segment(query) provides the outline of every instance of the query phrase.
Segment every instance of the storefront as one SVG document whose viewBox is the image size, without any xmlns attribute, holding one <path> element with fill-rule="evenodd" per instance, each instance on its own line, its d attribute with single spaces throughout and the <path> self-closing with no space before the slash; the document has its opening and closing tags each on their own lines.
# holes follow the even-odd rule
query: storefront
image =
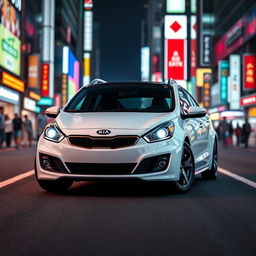
<svg viewBox="0 0 256 256">
<path fill-rule="evenodd" d="M 250 138 L 250 143 L 254 145 L 256 145 L 256 93 L 255 93 L 242 98 L 241 97 L 240 104 L 244 109 L 244 112 L 245 110 L 249 122 L 253 131 L 252 132 Z"/>
<path fill-rule="evenodd" d="M 236 112 L 240 110 L 244 111 L 244 116 L 234 118 L 235 122 L 238 118 L 239 123 L 244 123 L 244 118 L 248 115 L 249 120 L 255 127 L 256 121 L 253 113 L 249 115 L 249 111 L 252 105 L 247 100 L 252 100 L 253 94 L 256 93 L 256 53 L 255 49 L 256 31 L 256 4 L 251 9 L 244 14 L 216 43 L 214 46 L 214 65 L 218 67 L 218 78 L 218 82 L 212 85 L 212 98 L 216 94 L 218 99 L 222 101 L 217 104 L 227 104 L 228 109 Z M 227 72 L 222 72 L 221 66 L 227 65 Z M 216 106 L 213 103 L 212 106 Z"/>
<path fill-rule="evenodd" d="M 221 120 L 225 117 L 228 122 L 232 121 L 233 127 L 235 128 L 238 123 L 241 127 L 244 122 L 245 116 L 245 115 L 244 111 L 238 110 L 228 110 L 228 107 L 225 105 L 223 105 L 218 107 L 212 108 L 209 109 L 209 114 L 214 126 L 214 127 L 218 127 L 220 120 Z"/>
<path fill-rule="evenodd" d="M 4 113 L 8 113 L 9 117 L 10 118 L 12 119 L 13 118 L 15 113 L 19 113 L 20 111 L 20 94 L 17 92 L 2 85 L 0 85 L 0 106 L 3 106 L 5 109 Z"/>
<path fill-rule="evenodd" d="M 27 115 L 29 120 L 33 121 L 32 122 L 33 134 L 34 139 L 36 135 L 36 109 L 37 111 L 36 105 L 36 101 L 27 97 L 24 97 L 23 102 L 23 108 L 21 114 L 22 114 L 22 118 L 24 121 L 24 116 Z"/>
<path fill-rule="evenodd" d="M 13 118 L 15 113 L 20 114 L 20 105 L 21 95 L 24 91 L 25 86 L 24 82 L 12 75 L 6 72 L 2 72 L 0 78 L 1 76 L 0 85 L 0 105 L 4 106 L 5 108 L 5 113 L 8 113 L 9 117 Z"/>
<path fill-rule="evenodd" d="M 247 114 L 248 120 L 254 128 L 256 131 L 256 93 L 254 94 L 252 94 L 242 98 L 241 97 L 240 104 L 244 109 Z"/>
</svg>

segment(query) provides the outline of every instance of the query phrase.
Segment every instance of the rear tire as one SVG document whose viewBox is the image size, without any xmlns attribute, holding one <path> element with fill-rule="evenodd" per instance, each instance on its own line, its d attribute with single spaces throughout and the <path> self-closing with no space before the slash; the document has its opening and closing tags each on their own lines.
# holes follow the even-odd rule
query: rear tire
<svg viewBox="0 0 256 256">
<path fill-rule="evenodd" d="M 176 193 L 184 193 L 188 191 L 191 187 L 193 183 L 194 179 L 195 167 L 193 154 L 188 143 L 186 141 L 184 144 L 183 151 L 181 159 L 180 172 L 180 177 L 179 181 L 173 182 L 173 187 Z"/>
<path fill-rule="evenodd" d="M 203 179 L 214 180 L 217 178 L 218 168 L 218 154 L 217 143 L 215 140 L 214 144 L 213 153 L 213 157 L 211 167 L 210 169 L 201 173 Z"/>
<path fill-rule="evenodd" d="M 35 176 L 38 183 L 41 188 L 49 192 L 57 192 L 61 193 L 62 192 L 66 192 L 71 186 L 73 182 L 74 181 L 66 180 L 42 180 L 38 179 L 36 164 L 36 160 L 35 158 L 34 166 L 35 172 Z"/>
</svg>

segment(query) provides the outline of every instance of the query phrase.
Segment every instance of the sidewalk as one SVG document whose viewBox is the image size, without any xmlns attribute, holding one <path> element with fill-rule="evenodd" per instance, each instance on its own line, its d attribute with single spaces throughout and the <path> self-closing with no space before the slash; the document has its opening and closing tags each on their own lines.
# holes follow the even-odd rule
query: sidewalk
<svg viewBox="0 0 256 256">
<path fill-rule="evenodd" d="M 12 147 L 7 148 L 4 144 L 4 147 L 0 149 L 0 153 L 3 152 L 13 151 L 17 150 L 21 150 L 26 149 L 31 147 L 27 146 L 20 145 L 20 148 L 17 149 L 14 144 L 13 142 L 11 146 Z M 33 141 L 32 143 L 32 147 L 36 146 L 37 145 L 37 141 Z"/>
<path fill-rule="evenodd" d="M 219 143 L 218 151 L 219 161 L 219 167 L 221 167 L 234 173 L 242 176 L 256 182 L 256 147 L 246 148 L 242 147 L 232 146 L 225 148 L 224 149 L 221 143 Z"/>
</svg>

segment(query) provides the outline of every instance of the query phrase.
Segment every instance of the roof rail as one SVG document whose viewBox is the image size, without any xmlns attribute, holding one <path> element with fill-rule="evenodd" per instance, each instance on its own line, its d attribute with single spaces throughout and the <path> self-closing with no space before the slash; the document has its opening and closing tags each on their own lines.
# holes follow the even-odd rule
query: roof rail
<svg viewBox="0 0 256 256">
<path fill-rule="evenodd" d="M 173 84 L 177 84 L 177 83 L 174 79 L 170 78 L 170 79 L 164 81 L 164 84 L 166 84 L 170 86 L 173 86 Z"/>
<path fill-rule="evenodd" d="M 168 79 L 168 85 L 173 86 L 173 84 L 177 84 L 177 82 L 173 79 L 169 78 L 171 79 Z"/>
<path fill-rule="evenodd" d="M 89 86 L 100 84 L 108 83 L 107 82 L 107 81 L 100 79 L 96 79 L 92 80 L 89 84 Z"/>
</svg>

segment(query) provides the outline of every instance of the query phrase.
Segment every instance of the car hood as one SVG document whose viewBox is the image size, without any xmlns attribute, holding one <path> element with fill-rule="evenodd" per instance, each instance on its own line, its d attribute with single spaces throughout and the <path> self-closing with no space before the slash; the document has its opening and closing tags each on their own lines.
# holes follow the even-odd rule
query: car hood
<svg viewBox="0 0 256 256">
<path fill-rule="evenodd" d="M 174 113 L 131 113 L 117 112 L 109 113 L 111 112 L 91 113 L 73 113 L 61 112 L 56 120 L 60 128 L 64 131 L 70 130 L 75 131 L 75 130 L 96 129 L 107 129 L 140 130 L 149 130 L 162 123 L 163 122 L 170 120 L 176 117 Z"/>
</svg>

